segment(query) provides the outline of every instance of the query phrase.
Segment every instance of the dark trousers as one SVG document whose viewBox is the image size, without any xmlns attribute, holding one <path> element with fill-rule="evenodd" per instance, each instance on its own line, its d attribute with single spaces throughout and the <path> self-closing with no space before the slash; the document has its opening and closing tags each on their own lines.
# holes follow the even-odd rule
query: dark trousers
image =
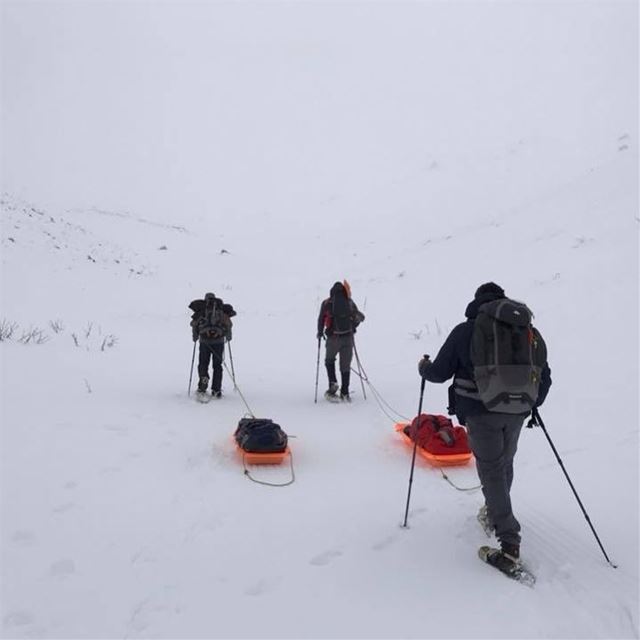
<svg viewBox="0 0 640 640">
<path fill-rule="evenodd" d="M 337 382 L 335 366 L 336 359 L 339 355 L 339 366 L 341 374 L 341 394 L 349 394 L 350 373 L 350 369 L 353 356 L 353 337 L 351 333 L 347 335 L 333 336 L 327 337 L 326 343 L 325 364 L 330 385 Z"/>
<path fill-rule="evenodd" d="M 353 336 L 349 333 L 348 335 L 332 336 L 327 337 L 326 344 L 325 365 L 335 365 L 336 358 L 339 354 L 339 368 L 341 372 L 346 372 L 350 371 L 353 354 Z"/>
<path fill-rule="evenodd" d="M 224 342 L 211 344 L 209 343 L 203 343 L 201 340 L 199 351 L 198 373 L 201 381 L 206 377 L 208 380 L 209 363 L 212 362 L 213 373 L 211 387 L 212 391 L 216 392 L 221 390 L 223 371 Z M 199 383 L 199 391 L 206 391 L 206 381 L 204 387 L 204 390 Z"/>
<path fill-rule="evenodd" d="M 470 445 L 476 460 L 476 465 L 489 516 L 495 527 L 497 538 L 502 542 L 520 545 L 520 525 L 513 514 L 510 496 L 510 491 L 513 480 L 513 462 L 524 417 L 519 415 L 490 413 L 466 417 Z"/>
</svg>

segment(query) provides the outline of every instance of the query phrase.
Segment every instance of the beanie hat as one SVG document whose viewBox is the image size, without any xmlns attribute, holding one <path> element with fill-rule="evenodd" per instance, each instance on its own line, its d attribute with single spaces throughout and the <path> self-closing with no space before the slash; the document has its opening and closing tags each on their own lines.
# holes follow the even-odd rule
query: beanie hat
<svg viewBox="0 0 640 640">
<path fill-rule="evenodd" d="M 498 285 L 493 282 L 489 282 L 483 284 L 479 286 L 475 293 L 474 298 L 477 300 L 486 296 L 492 296 L 496 298 L 504 298 L 505 294 L 504 290 Z"/>
</svg>

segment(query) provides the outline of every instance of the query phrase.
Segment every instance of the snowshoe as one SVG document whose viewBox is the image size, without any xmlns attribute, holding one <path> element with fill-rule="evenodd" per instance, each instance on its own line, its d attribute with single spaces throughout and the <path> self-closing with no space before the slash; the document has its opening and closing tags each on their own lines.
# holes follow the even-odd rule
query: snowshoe
<svg viewBox="0 0 640 640">
<path fill-rule="evenodd" d="M 336 382 L 331 382 L 328 389 L 324 395 L 325 399 L 331 402 L 338 402 L 340 401 L 337 395 L 338 390 L 338 386 Z"/>
<path fill-rule="evenodd" d="M 508 577 L 532 588 L 535 583 L 536 579 L 532 572 L 523 565 L 521 561 L 513 559 L 499 549 L 494 548 L 487 546 L 483 546 L 478 549 L 478 554 L 481 560 L 498 570 Z"/>
<path fill-rule="evenodd" d="M 201 403 L 207 403 L 211 400 L 211 396 L 205 391 L 202 391 L 198 390 L 195 395 L 196 402 L 197 401 Z"/>
</svg>

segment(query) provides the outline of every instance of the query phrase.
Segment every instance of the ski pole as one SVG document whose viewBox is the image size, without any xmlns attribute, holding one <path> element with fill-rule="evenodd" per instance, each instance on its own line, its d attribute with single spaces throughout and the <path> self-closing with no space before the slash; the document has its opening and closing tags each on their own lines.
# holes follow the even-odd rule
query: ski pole
<svg viewBox="0 0 640 640">
<path fill-rule="evenodd" d="M 232 352 L 231 350 L 230 341 L 226 339 L 226 343 L 229 353 L 230 362 L 231 368 L 231 375 L 234 385 L 234 390 L 237 390 L 238 388 L 236 383 L 234 367 L 233 362 Z"/>
<path fill-rule="evenodd" d="M 414 436 L 414 443 L 408 489 L 404 520 L 402 527 L 407 528 L 408 515 L 411 493 L 417 449 L 417 432 Z M 426 380 L 423 376 L 421 380 L 420 394 L 418 410 L 418 421 L 421 414 Z"/>
<path fill-rule="evenodd" d="M 315 394 L 314 403 L 317 403 L 318 386 L 319 380 L 319 368 L 320 358 L 321 342 L 322 338 L 318 337 L 317 361 L 316 371 L 315 388 Z"/>
<path fill-rule="evenodd" d="M 361 383 L 363 394 L 364 399 L 366 400 L 366 395 L 363 377 L 361 365 L 360 361 L 355 342 L 355 338 L 352 333 L 352 340 L 356 362 L 358 369 L 358 374 Z"/>
<path fill-rule="evenodd" d="M 579 505 L 586 520 L 589 525 L 604 556 L 607 561 L 613 568 L 617 568 L 617 565 L 613 564 L 609 558 L 600 540 L 581 500 L 567 472 L 555 446 L 548 433 L 537 409 L 534 407 L 532 411 L 532 417 L 527 427 L 540 426 L 542 429 L 563 472 Z"/>
<path fill-rule="evenodd" d="M 190 391 L 192 382 L 193 370 L 194 366 L 195 358 L 196 347 L 197 341 L 194 341 L 193 350 L 192 360 L 191 365 L 189 382 L 188 391 L 188 396 L 190 396 Z"/>
</svg>

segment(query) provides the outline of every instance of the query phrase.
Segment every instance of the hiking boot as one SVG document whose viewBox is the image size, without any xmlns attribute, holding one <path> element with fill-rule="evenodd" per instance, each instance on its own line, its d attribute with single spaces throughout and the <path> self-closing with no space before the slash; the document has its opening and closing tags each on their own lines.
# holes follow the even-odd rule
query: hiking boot
<svg viewBox="0 0 640 640">
<path fill-rule="evenodd" d="M 519 544 L 515 544 L 503 542 L 501 542 L 501 553 L 506 557 L 514 562 L 519 562 L 520 556 L 520 548 Z"/>
<path fill-rule="evenodd" d="M 520 580 L 520 576 L 521 566 L 519 561 L 515 561 L 502 551 L 486 547 L 480 548 L 488 551 L 485 558 L 484 558 L 487 563 L 501 571 L 510 577 Z"/>
<path fill-rule="evenodd" d="M 205 393 L 206 393 L 209 381 L 208 377 L 203 376 L 199 379 L 198 388 L 198 392 Z"/>
<path fill-rule="evenodd" d="M 330 396 L 334 397 L 337 395 L 338 387 L 339 389 L 337 382 L 329 382 L 329 387 L 325 394 L 326 396 Z"/>
<path fill-rule="evenodd" d="M 221 394 L 222 395 L 220 390 L 212 390 L 212 397 L 217 398 L 221 398 Z"/>
<path fill-rule="evenodd" d="M 340 395 L 340 400 L 344 401 L 345 402 L 351 402 L 351 398 L 349 392 L 341 392 Z"/>
</svg>

